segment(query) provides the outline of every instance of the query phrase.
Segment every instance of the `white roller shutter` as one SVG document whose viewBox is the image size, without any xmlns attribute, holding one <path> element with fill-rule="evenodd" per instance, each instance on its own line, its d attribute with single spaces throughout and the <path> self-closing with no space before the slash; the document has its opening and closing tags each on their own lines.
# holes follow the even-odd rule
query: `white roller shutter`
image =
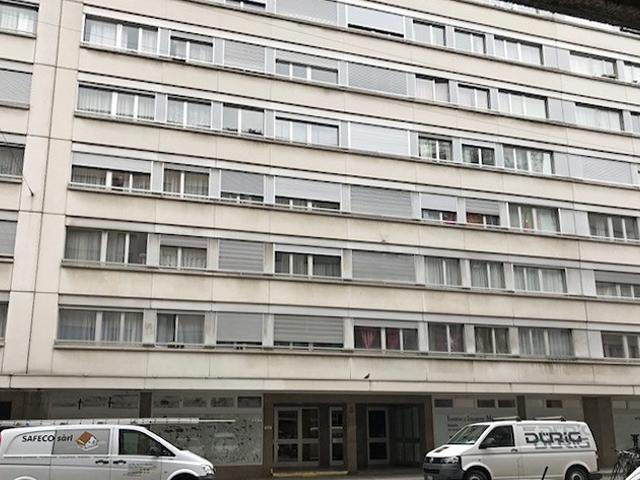
<svg viewBox="0 0 640 480">
<path fill-rule="evenodd" d="M 499 216 L 500 212 L 500 204 L 497 202 L 484 200 L 474 199 L 466 199 L 466 211 L 469 213 Z"/>
<path fill-rule="evenodd" d="M 353 251 L 352 256 L 352 270 L 354 279 L 372 280 L 376 280 L 392 282 L 404 282 L 415 283 L 416 278 L 415 273 L 415 263 L 413 255 L 378 252 Z"/>
<path fill-rule="evenodd" d="M 32 75 L 29 73 L 6 70 L 0 70 L 0 102 L 5 102 L 19 104 L 29 105 L 30 101 L 31 83 Z"/>
<path fill-rule="evenodd" d="M 244 342 L 253 343 L 262 343 L 263 315 L 255 313 L 240 313 L 222 312 L 217 314 L 217 342 L 235 342 L 240 343 Z"/>
<path fill-rule="evenodd" d="M 72 161 L 73 165 L 98 168 L 106 169 L 130 171 L 135 172 L 151 173 L 152 167 L 152 162 L 143 160 L 131 159 L 97 154 L 74 152 Z"/>
<path fill-rule="evenodd" d="M 275 184 L 275 190 L 276 196 L 324 201 L 340 203 L 341 199 L 341 185 L 339 184 L 307 180 L 277 177 Z"/>
<path fill-rule="evenodd" d="M 222 270 L 227 270 L 253 272 L 264 272 L 264 243 L 255 242 L 230 240 L 224 239 L 219 241 L 219 268 Z"/>
<path fill-rule="evenodd" d="M 221 192 L 247 194 L 259 196 L 264 196 L 264 176 L 260 174 L 223 170 L 221 173 Z"/>
<path fill-rule="evenodd" d="M 344 319 L 336 317 L 307 316 L 293 315 L 276 315 L 274 319 L 274 338 L 275 342 L 294 342 L 324 344 L 338 344 L 342 346 L 344 343 Z"/>
<path fill-rule="evenodd" d="M 351 186 L 351 208 L 352 212 L 386 216 L 412 218 L 412 213 L 411 196 L 410 192 L 359 186 Z"/>
<path fill-rule="evenodd" d="M 451 212 L 457 212 L 457 201 L 456 197 L 450 196 L 423 193 L 421 196 L 421 205 L 423 209 L 435 210 Z"/>
<path fill-rule="evenodd" d="M 17 222 L 9 221 L 0 221 L 0 255 L 10 256 L 14 255 L 16 232 L 17 226 Z"/>
<path fill-rule="evenodd" d="M 338 9 L 337 2 L 326 0 L 276 0 L 276 12 L 280 14 L 296 17 L 312 21 L 336 25 L 337 23 Z"/>
<path fill-rule="evenodd" d="M 595 271 L 595 280 L 601 282 L 620 283 L 635 284 L 640 285 L 640 274 L 627 273 L 621 272 L 615 272 Z"/>
<path fill-rule="evenodd" d="M 265 48 L 255 45 L 233 41 L 224 40 L 224 65 L 248 70 L 265 71 Z"/>
<path fill-rule="evenodd" d="M 407 73 L 399 71 L 354 63 L 348 64 L 348 78 L 349 86 L 370 90 L 396 94 L 403 95 L 407 95 Z"/>
<path fill-rule="evenodd" d="M 338 69 L 338 61 L 336 60 L 301 53 L 279 50 L 276 54 L 276 60 L 324 68 L 336 70 Z"/>
<path fill-rule="evenodd" d="M 383 154 L 389 154 L 405 156 L 410 155 L 408 131 L 394 128 L 377 126 L 357 123 L 350 124 L 350 145 L 352 149 L 360 150 Z"/>
<path fill-rule="evenodd" d="M 367 8 L 347 5 L 347 22 L 349 26 L 355 26 L 384 32 L 388 32 L 396 35 L 404 37 L 405 31 L 404 16 L 393 14 Z"/>
<path fill-rule="evenodd" d="M 632 178 L 630 164 L 625 162 L 614 161 L 587 157 L 582 157 L 583 169 L 583 178 L 609 182 L 630 184 L 633 183 Z"/>
</svg>

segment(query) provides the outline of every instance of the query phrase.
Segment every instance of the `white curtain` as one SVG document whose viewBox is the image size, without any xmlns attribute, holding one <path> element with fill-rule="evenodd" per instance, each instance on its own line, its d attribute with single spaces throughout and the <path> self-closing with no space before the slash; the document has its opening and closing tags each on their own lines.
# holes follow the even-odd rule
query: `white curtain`
<svg viewBox="0 0 640 480">
<path fill-rule="evenodd" d="M 264 111 L 246 110 L 241 110 L 242 124 L 242 133 L 246 133 L 256 135 L 263 135 L 264 131 Z"/>
<path fill-rule="evenodd" d="M 74 166 L 72 169 L 72 182 L 77 183 L 88 185 L 106 185 L 106 171 L 99 169 L 86 167 Z"/>
<path fill-rule="evenodd" d="M 459 260 L 455 259 L 445 259 L 445 266 L 447 277 L 447 284 L 454 286 L 461 285 L 461 276 Z"/>
<path fill-rule="evenodd" d="M 472 286 L 476 287 L 485 288 L 489 288 L 489 281 L 487 269 L 487 262 L 470 261 L 471 269 L 471 278 Z"/>
<path fill-rule="evenodd" d="M 117 93 L 117 100 L 116 115 L 125 117 L 134 118 L 135 102 L 135 95 L 123 93 Z"/>
<path fill-rule="evenodd" d="M 144 120 L 149 120 L 153 121 L 155 118 L 155 97 L 139 95 L 138 98 L 138 118 Z"/>
<path fill-rule="evenodd" d="M 339 142 L 338 139 L 338 127 L 333 126 L 317 125 L 312 125 L 311 134 L 312 132 L 312 143 L 314 144 L 326 146 L 338 146 Z"/>
<path fill-rule="evenodd" d="M 204 341 L 204 317 L 200 315 L 178 315 L 178 321 L 177 336 L 176 340 L 178 343 L 191 344 L 202 344 Z"/>
<path fill-rule="evenodd" d="M 176 38 L 172 38 L 171 43 L 170 52 L 172 57 L 182 59 L 186 59 L 187 41 L 182 39 Z"/>
<path fill-rule="evenodd" d="M 565 285 L 565 274 L 563 270 L 551 269 L 544 269 L 541 271 L 542 275 L 542 290 L 546 292 L 563 293 L 566 291 Z"/>
<path fill-rule="evenodd" d="M 22 174 L 24 151 L 24 149 L 11 147 L 0 146 L 0 174 L 7 175 L 13 175 L 18 176 Z"/>
<path fill-rule="evenodd" d="M 2 4 L 0 4 L 0 29 L 16 31 L 27 33 L 35 33 L 35 28 L 37 15 L 36 11 L 24 7 Z"/>
<path fill-rule="evenodd" d="M 503 264 L 494 262 L 489 262 L 490 277 L 491 283 L 491 288 L 504 288 L 505 286 L 504 271 Z"/>
<path fill-rule="evenodd" d="M 487 327 L 476 327 L 475 331 L 476 351 L 479 353 L 490 354 L 494 354 L 494 347 L 493 342 L 492 329 Z"/>
<path fill-rule="evenodd" d="M 521 354 L 527 356 L 546 356 L 545 335 L 544 329 L 538 328 L 519 328 L 520 350 Z"/>
<path fill-rule="evenodd" d="M 174 342 L 175 327 L 176 315 L 172 314 L 157 314 L 157 330 L 156 335 L 157 343 L 161 344 L 165 344 Z"/>
<path fill-rule="evenodd" d="M 187 105 L 187 125 L 195 127 L 204 128 L 211 128 L 211 104 L 207 104 L 188 102 Z"/>
<path fill-rule="evenodd" d="M 190 50 L 189 54 L 190 60 L 192 60 L 209 63 L 213 62 L 213 44 L 208 44 L 196 42 L 190 42 Z"/>
<path fill-rule="evenodd" d="M 436 257 L 426 257 L 426 274 L 427 284 L 434 285 L 443 285 L 445 284 L 443 259 Z"/>
<path fill-rule="evenodd" d="M 439 324 L 429 324 L 428 328 L 429 336 L 429 350 L 436 352 L 448 352 L 449 350 L 448 346 L 447 325 Z"/>
<path fill-rule="evenodd" d="M 144 53 L 157 53 L 157 42 L 158 34 L 157 30 L 146 29 L 142 29 L 141 42 L 140 50 Z"/>
<path fill-rule="evenodd" d="M 101 342 L 108 342 L 112 343 L 119 342 L 120 337 L 121 312 L 106 312 L 106 311 L 102 313 L 102 329 Z"/>
<path fill-rule="evenodd" d="M 79 230 L 68 230 L 67 234 L 65 254 L 65 258 L 75 260 L 100 261 L 101 232 L 97 231 Z"/>
<path fill-rule="evenodd" d="M 287 120 L 280 119 L 276 119 L 275 128 L 275 138 L 282 140 L 290 140 L 290 128 L 291 122 Z"/>
<path fill-rule="evenodd" d="M 189 248 L 182 248 L 182 267 L 185 268 L 202 269 L 206 269 L 207 263 L 207 249 Z"/>
<path fill-rule="evenodd" d="M 560 329 L 549 329 L 548 331 L 550 355 L 553 357 L 568 357 L 573 356 L 573 351 L 572 334 L 570 330 Z"/>
<path fill-rule="evenodd" d="M 178 248 L 176 247 L 165 246 L 161 246 L 160 251 L 160 266 L 173 267 L 178 267 Z"/>
<path fill-rule="evenodd" d="M 538 223 L 538 229 L 545 231 L 559 231 L 557 212 L 553 210 L 544 208 L 540 209 L 541 208 L 537 209 Z"/>
<path fill-rule="evenodd" d="M 172 193 L 179 194 L 181 191 L 181 172 L 176 170 L 164 169 L 163 191 L 166 193 Z"/>
<path fill-rule="evenodd" d="M 495 353 L 500 354 L 510 354 L 509 329 L 507 328 L 494 328 L 495 338 Z"/>
<path fill-rule="evenodd" d="M 432 79 L 417 77 L 416 80 L 416 97 L 421 99 L 434 100 L 434 82 Z"/>
<path fill-rule="evenodd" d="M 92 19 L 87 19 L 85 30 L 85 41 L 95 44 L 111 47 L 116 47 L 117 31 L 117 25 L 114 23 Z"/>
<path fill-rule="evenodd" d="M 171 124 L 182 125 L 184 124 L 184 102 L 180 100 L 170 99 L 168 101 L 167 122 Z"/>
<path fill-rule="evenodd" d="M 91 342 L 95 341 L 95 324 L 96 312 L 80 310 L 60 310 L 60 315 L 58 333 L 58 339 L 65 340 Z"/>
<path fill-rule="evenodd" d="M 313 255 L 313 272 L 314 276 L 335 277 L 341 277 L 341 257 L 322 255 Z"/>
<path fill-rule="evenodd" d="M 115 232 L 111 231 L 107 233 L 106 261 L 116 263 L 124 263 L 125 253 L 126 233 L 120 232 Z"/>
<path fill-rule="evenodd" d="M 112 93 L 108 91 L 87 87 L 80 87 L 79 92 L 78 109 L 83 111 L 90 112 L 107 114 L 111 114 L 111 107 Z"/>
<path fill-rule="evenodd" d="M 185 194 L 208 197 L 209 189 L 209 175 L 204 173 L 185 172 L 184 188 Z"/>
<path fill-rule="evenodd" d="M 141 312 L 128 312 L 124 314 L 124 324 L 122 334 L 122 342 L 127 343 L 142 343 L 143 315 Z"/>
</svg>

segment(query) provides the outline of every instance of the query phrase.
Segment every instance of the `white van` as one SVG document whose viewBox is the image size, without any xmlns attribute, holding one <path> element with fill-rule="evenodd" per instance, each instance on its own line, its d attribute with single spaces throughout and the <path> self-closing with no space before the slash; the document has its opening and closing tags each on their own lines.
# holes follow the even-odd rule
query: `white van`
<svg viewBox="0 0 640 480">
<path fill-rule="evenodd" d="M 448 443 L 426 454 L 423 468 L 425 480 L 541 480 L 546 469 L 545 480 L 593 480 L 600 479 L 601 475 L 597 473 L 597 452 L 592 433 L 586 423 L 563 421 L 533 421 L 505 420 L 467 425 L 453 436 Z"/>
<path fill-rule="evenodd" d="M 215 469 L 210 462 L 188 451 L 181 450 L 145 428 L 131 425 L 100 425 L 78 424 L 74 425 L 12 428 L 0 432 L 0 479 L 7 480 L 215 480 Z"/>
</svg>

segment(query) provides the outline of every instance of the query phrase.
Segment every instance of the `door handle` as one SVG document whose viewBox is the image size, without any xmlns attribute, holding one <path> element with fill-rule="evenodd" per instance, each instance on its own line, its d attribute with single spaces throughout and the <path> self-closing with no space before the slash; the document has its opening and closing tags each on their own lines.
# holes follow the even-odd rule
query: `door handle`
<svg viewBox="0 0 640 480">
<path fill-rule="evenodd" d="M 97 464 L 109 464 L 109 460 L 99 459 L 94 462 Z"/>
<path fill-rule="evenodd" d="M 113 464 L 125 464 L 128 463 L 124 460 L 115 460 L 114 459 Z"/>
<path fill-rule="evenodd" d="M 517 448 L 513 448 L 512 450 L 511 448 L 511 453 L 517 453 L 518 451 L 518 449 Z"/>
</svg>

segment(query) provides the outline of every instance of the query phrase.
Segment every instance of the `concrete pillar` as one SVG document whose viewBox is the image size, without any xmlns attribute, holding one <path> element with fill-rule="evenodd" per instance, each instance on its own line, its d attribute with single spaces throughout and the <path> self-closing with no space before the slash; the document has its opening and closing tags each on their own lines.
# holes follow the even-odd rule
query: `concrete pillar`
<svg viewBox="0 0 640 480">
<path fill-rule="evenodd" d="M 141 392 L 139 402 L 139 414 L 140 418 L 148 418 L 152 417 L 152 392 Z"/>
<path fill-rule="evenodd" d="M 520 418 L 524 420 L 527 419 L 526 400 L 524 396 L 517 396 L 516 401 L 517 414 Z"/>
<path fill-rule="evenodd" d="M 24 392 L 24 402 L 21 410 L 20 408 L 12 409 L 11 414 L 13 418 L 19 417 L 19 419 L 46 419 L 49 417 L 48 404 L 48 395 L 40 391 Z M 12 407 L 16 407 L 15 403 Z"/>
<path fill-rule="evenodd" d="M 272 396 L 265 394 L 263 402 L 263 450 L 263 476 L 270 477 L 273 471 L 274 457 L 274 447 L 273 443 L 274 437 L 274 402 Z"/>
<path fill-rule="evenodd" d="M 424 405 L 423 412 L 424 412 L 422 424 L 423 428 L 422 437 L 424 440 L 424 453 L 432 450 L 436 447 L 435 442 L 434 426 L 433 405 L 433 401 L 431 396 L 427 396 L 424 401 Z"/>
<path fill-rule="evenodd" d="M 615 433 L 612 406 L 612 402 L 610 397 L 583 397 L 582 401 L 585 421 L 589 426 L 594 436 L 599 456 L 599 468 L 610 468 L 616 463 L 615 442 Z"/>
<path fill-rule="evenodd" d="M 356 408 L 355 402 L 351 401 L 346 403 L 345 418 L 345 430 L 344 443 L 345 463 L 347 471 L 351 474 L 356 473 L 358 469 L 357 440 L 357 431 Z"/>
</svg>

